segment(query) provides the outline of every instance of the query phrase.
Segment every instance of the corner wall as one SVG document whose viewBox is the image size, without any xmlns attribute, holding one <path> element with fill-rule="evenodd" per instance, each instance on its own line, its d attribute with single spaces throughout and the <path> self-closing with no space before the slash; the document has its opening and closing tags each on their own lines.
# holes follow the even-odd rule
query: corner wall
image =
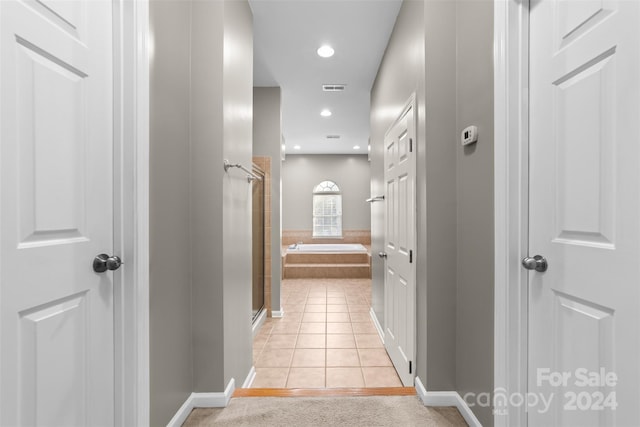
<svg viewBox="0 0 640 427">
<path fill-rule="evenodd" d="M 151 61 L 151 186 L 150 203 L 151 230 L 150 301 L 151 425 L 166 425 L 192 392 L 222 392 L 232 377 L 240 387 L 248 374 L 252 364 L 251 303 L 251 259 L 251 186 L 237 168 L 224 173 L 223 159 L 250 166 L 252 147 L 252 15 L 247 1 L 151 0 L 150 21 L 155 48 Z"/>
<path fill-rule="evenodd" d="M 416 372 L 428 391 L 457 391 L 460 395 L 493 391 L 493 74 L 493 3 L 489 0 L 404 0 L 372 91 L 371 128 L 372 194 L 383 194 L 383 144 L 384 134 L 412 92 L 416 91 L 418 103 L 417 182 L 418 239 L 417 248 L 417 351 Z M 380 323 L 384 322 L 384 283 L 382 262 L 373 258 L 373 307 Z M 372 206 L 372 252 L 381 251 L 384 244 L 384 213 L 382 205 Z M 463 148 L 459 141 L 459 133 L 470 124 L 478 125 L 481 137 L 476 147 Z M 493 425 L 492 409 L 476 406 L 472 409 L 483 425 Z"/>
</svg>

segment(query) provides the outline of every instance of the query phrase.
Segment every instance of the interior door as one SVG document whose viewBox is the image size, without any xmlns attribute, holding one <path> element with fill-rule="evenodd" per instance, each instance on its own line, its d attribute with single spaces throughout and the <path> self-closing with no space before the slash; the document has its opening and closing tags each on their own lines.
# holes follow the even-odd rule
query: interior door
<svg viewBox="0 0 640 427">
<path fill-rule="evenodd" d="M 541 401 L 528 409 L 529 424 L 533 426 L 587 426 L 640 425 L 640 361 L 639 343 L 640 307 L 640 139 L 638 129 L 640 121 L 640 2 L 600 0 L 531 0 L 530 18 L 530 217 L 529 256 L 542 255 L 548 262 L 547 272 L 532 270 L 529 276 L 529 391 L 550 401 L 547 409 Z M 535 259 L 528 267 L 536 267 Z"/>
<path fill-rule="evenodd" d="M 32 425 L 73 426 L 114 425 L 114 357 L 112 272 L 94 273 L 92 266 L 93 257 L 101 253 L 112 254 L 113 244 L 112 155 L 112 6 L 110 1 L 1 0 L 0 5 L 0 251 L 0 344 L 0 426 Z"/>
<path fill-rule="evenodd" d="M 414 106 L 405 110 L 400 118 L 389 130 L 384 141 L 384 160 L 386 193 L 385 234 L 385 314 L 384 318 L 385 330 L 385 347 L 404 385 L 413 387 L 414 381 L 413 363 L 415 352 L 416 302 L 415 292 L 415 270 L 414 257 L 416 234 L 415 177 L 416 172 L 414 147 L 415 143 L 414 118 Z"/>
</svg>

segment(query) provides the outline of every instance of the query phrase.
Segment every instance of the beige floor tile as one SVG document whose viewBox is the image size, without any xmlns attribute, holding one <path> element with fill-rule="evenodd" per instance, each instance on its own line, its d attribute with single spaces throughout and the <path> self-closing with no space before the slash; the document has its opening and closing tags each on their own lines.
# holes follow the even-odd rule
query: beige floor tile
<svg viewBox="0 0 640 427">
<path fill-rule="evenodd" d="M 360 361 L 362 366 L 373 367 L 378 367 L 393 366 L 387 353 L 383 348 L 376 349 L 366 348 L 359 348 Z"/>
<path fill-rule="evenodd" d="M 352 322 L 352 326 L 354 334 L 368 334 L 377 333 L 377 331 L 375 327 L 371 321 L 370 320 L 366 322 Z"/>
<path fill-rule="evenodd" d="M 394 368 L 392 367 L 363 367 L 362 370 L 366 388 L 367 387 L 401 387 L 402 384 Z"/>
<path fill-rule="evenodd" d="M 343 297 L 329 297 L 331 298 L 327 298 L 326 302 L 327 304 L 338 305 L 346 304 L 346 299 Z"/>
<path fill-rule="evenodd" d="M 327 307 L 326 305 L 314 304 L 315 305 L 307 304 L 304 310 L 306 312 L 323 313 L 327 311 Z"/>
<path fill-rule="evenodd" d="M 327 299 L 323 297 L 309 297 L 306 303 L 309 304 L 325 304 L 327 303 Z"/>
<path fill-rule="evenodd" d="M 262 351 L 255 364 L 256 368 L 260 367 L 260 368 L 289 367 L 291 362 L 294 349 L 266 349 Z"/>
<path fill-rule="evenodd" d="M 326 313 L 304 313 L 302 320 L 302 322 L 308 323 L 312 323 L 325 322 L 326 320 Z"/>
<path fill-rule="evenodd" d="M 344 292 L 342 291 L 328 291 L 327 293 L 327 297 L 330 298 L 341 298 L 345 296 Z"/>
<path fill-rule="evenodd" d="M 354 304 L 356 305 L 348 304 L 349 312 L 354 313 L 369 313 L 370 309 L 371 308 L 367 305 L 363 304 Z"/>
<path fill-rule="evenodd" d="M 326 343 L 325 334 L 299 334 L 298 339 L 296 344 L 296 348 L 317 349 L 323 349 L 326 347 Z"/>
<path fill-rule="evenodd" d="M 295 348 L 297 335 L 295 334 L 272 334 L 266 344 L 264 349 L 284 349 Z"/>
<path fill-rule="evenodd" d="M 310 291 L 308 295 L 309 298 L 325 298 L 327 297 L 327 293 L 326 291 L 316 290 L 312 290 L 314 291 Z"/>
<path fill-rule="evenodd" d="M 296 323 L 293 322 L 289 323 L 281 323 L 277 325 L 274 326 L 271 333 L 272 335 L 277 334 L 297 334 L 299 330 L 300 326 L 300 323 L 294 322 Z"/>
<path fill-rule="evenodd" d="M 340 312 L 338 313 L 330 312 L 332 313 L 327 313 L 327 314 L 326 318 L 327 322 L 344 322 L 342 323 L 350 322 L 350 317 L 349 313 L 344 313 Z"/>
<path fill-rule="evenodd" d="M 347 313 L 348 311 L 348 306 L 343 304 L 339 305 L 327 305 L 325 310 L 329 313 L 333 312 L 334 313 L 338 312 L 343 313 Z"/>
<path fill-rule="evenodd" d="M 299 332 L 301 334 L 326 334 L 326 323 L 322 322 L 318 323 L 305 322 L 301 324 Z"/>
<path fill-rule="evenodd" d="M 302 311 L 296 312 L 291 312 L 285 311 L 285 313 L 283 317 L 278 319 L 274 322 L 274 326 L 278 324 L 284 323 L 301 322 L 302 316 L 303 318 L 303 313 Z"/>
<path fill-rule="evenodd" d="M 325 349 L 296 349 L 293 354 L 293 357 L 291 365 L 293 367 L 325 367 Z"/>
<path fill-rule="evenodd" d="M 364 381 L 361 369 L 354 367 L 348 368 L 326 368 L 326 387 L 329 388 L 352 387 L 364 387 Z"/>
<path fill-rule="evenodd" d="M 326 334 L 326 344 L 327 348 L 356 348 L 356 345 L 353 334 Z"/>
<path fill-rule="evenodd" d="M 378 334 L 355 334 L 355 338 L 356 342 L 358 348 L 384 348 L 383 344 Z"/>
<path fill-rule="evenodd" d="M 256 368 L 256 376 L 252 384 L 251 388 L 284 388 L 286 385 L 289 368 Z"/>
<path fill-rule="evenodd" d="M 326 366 L 329 367 L 359 367 L 360 365 L 358 354 L 357 350 L 353 349 L 327 349 L 327 353 L 326 357 L 327 361 Z"/>
<path fill-rule="evenodd" d="M 366 302 L 364 298 L 360 296 L 347 296 L 346 298 L 347 304 L 352 305 L 364 305 Z"/>
<path fill-rule="evenodd" d="M 291 368 L 287 381 L 286 388 L 325 388 L 325 368 Z"/>
<path fill-rule="evenodd" d="M 352 312 L 350 313 L 351 321 L 354 322 L 364 322 L 371 321 L 371 317 L 369 313 L 367 312 Z"/>
<path fill-rule="evenodd" d="M 327 323 L 327 333 L 330 334 L 349 334 L 353 333 L 352 326 L 351 328 L 351 323 Z"/>
</svg>

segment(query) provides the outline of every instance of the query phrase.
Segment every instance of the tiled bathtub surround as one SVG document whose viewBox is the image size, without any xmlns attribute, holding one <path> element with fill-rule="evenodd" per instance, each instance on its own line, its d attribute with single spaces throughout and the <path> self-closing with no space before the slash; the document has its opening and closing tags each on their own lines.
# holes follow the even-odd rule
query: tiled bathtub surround
<svg viewBox="0 0 640 427">
<path fill-rule="evenodd" d="M 282 230 L 282 245 L 285 246 L 300 242 L 309 244 L 312 243 L 359 243 L 365 246 L 371 246 L 371 234 L 370 230 L 343 230 L 343 238 L 313 238 L 312 234 L 312 230 Z"/>
<path fill-rule="evenodd" d="M 268 319 L 254 339 L 254 364 L 256 368 L 256 378 L 251 386 L 255 388 L 333 388 L 356 387 L 398 387 L 402 385 L 384 348 L 369 314 L 371 287 L 370 279 L 290 279 L 282 281 L 282 298 L 285 315 L 282 319 Z"/>
</svg>

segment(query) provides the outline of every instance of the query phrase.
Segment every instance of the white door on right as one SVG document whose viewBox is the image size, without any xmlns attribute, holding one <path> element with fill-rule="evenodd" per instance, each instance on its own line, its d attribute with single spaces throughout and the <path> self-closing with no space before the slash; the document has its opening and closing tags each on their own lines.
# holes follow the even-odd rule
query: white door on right
<svg viewBox="0 0 640 427">
<path fill-rule="evenodd" d="M 416 170 L 414 146 L 415 142 L 414 119 L 414 106 L 406 109 L 398 120 L 387 133 L 384 140 L 384 166 L 386 211 L 385 216 L 385 304 L 384 327 L 385 347 L 404 386 L 410 387 L 414 385 L 414 368 L 416 313 L 415 265 L 413 261 L 416 229 L 415 178 Z"/>
<path fill-rule="evenodd" d="M 530 426 L 640 426 L 640 80 L 640 2 L 636 0 L 531 0 L 530 11 L 530 203 L 529 256 L 540 255 L 546 258 L 549 270 L 542 272 L 532 270 L 529 274 L 529 332 L 528 371 L 529 392 L 536 395 L 529 400 L 528 418 Z"/>
</svg>

